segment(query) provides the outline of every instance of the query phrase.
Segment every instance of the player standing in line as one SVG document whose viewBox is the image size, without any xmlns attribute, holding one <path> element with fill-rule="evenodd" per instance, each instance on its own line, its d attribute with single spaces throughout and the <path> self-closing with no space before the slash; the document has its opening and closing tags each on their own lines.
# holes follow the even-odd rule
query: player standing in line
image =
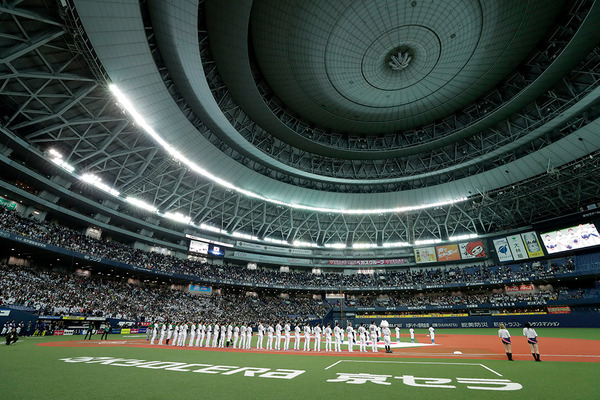
<svg viewBox="0 0 600 400">
<path fill-rule="evenodd" d="M 216 323 L 214 324 L 213 333 L 213 342 L 212 346 L 213 348 L 217 348 L 218 346 L 218 342 L 220 330 L 220 327 L 218 323 Z"/>
<path fill-rule="evenodd" d="M 391 348 L 391 331 L 389 328 L 389 323 L 386 321 L 382 321 L 381 326 L 382 324 L 382 331 L 385 347 L 386 354 L 387 353 L 392 353 Z"/>
<path fill-rule="evenodd" d="M 206 333 L 206 326 L 203 320 L 200 324 L 200 333 L 198 337 L 199 339 L 199 347 L 204 347 L 204 341 Z"/>
<path fill-rule="evenodd" d="M 351 325 L 348 325 L 346 330 L 347 334 L 348 342 L 348 350 L 349 352 L 353 352 L 354 338 L 354 334 L 355 336 L 354 330 Z"/>
<path fill-rule="evenodd" d="M 280 350 L 281 348 L 282 329 L 281 322 L 279 321 L 276 326 L 275 329 L 276 339 L 275 346 L 275 350 Z"/>
<path fill-rule="evenodd" d="M 221 326 L 219 340 L 219 348 L 223 348 L 225 347 L 225 343 L 226 337 L 227 327 L 225 323 Z"/>
<path fill-rule="evenodd" d="M 284 326 L 284 350 L 289 351 L 290 340 L 291 330 L 290 323 L 288 322 L 286 322 Z"/>
<path fill-rule="evenodd" d="M 319 327 L 319 323 L 316 323 L 316 325 L 314 329 L 315 342 L 314 345 L 314 351 L 316 351 L 320 352 L 321 346 L 321 335 L 322 331 L 320 325 Z"/>
<path fill-rule="evenodd" d="M 180 325 L 179 323 L 175 324 L 175 326 L 172 341 L 171 345 L 173 346 L 177 346 L 178 342 L 179 331 L 180 329 Z"/>
<path fill-rule="evenodd" d="M 263 348 L 264 330 L 264 325 L 263 327 L 262 322 L 259 321 L 259 324 L 257 328 L 258 335 L 257 342 L 257 349 L 261 349 Z"/>
<path fill-rule="evenodd" d="M 526 322 L 523 330 L 523 334 L 527 339 L 528 344 L 535 361 L 541 362 L 538 343 L 537 334 L 534 328 L 532 328 L 530 323 Z"/>
<path fill-rule="evenodd" d="M 239 348 L 241 349 L 245 348 L 246 336 L 246 326 L 243 322 L 240 328 L 240 334 L 239 338 L 240 338 L 239 344 Z"/>
<path fill-rule="evenodd" d="M 339 328 L 339 323 L 336 322 L 335 326 L 333 330 L 334 336 L 334 351 L 339 352 L 341 352 L 341 339 L 342 331 L 340 327 Z"/>
<path fill-rule="evenodd" d="M 212 329 L 212 325 L 209 323 L 206 327 L 206 343 L 205 341 L 206 347 L 211 347 Z"/>
<path fill-rule="evenodd" d="M 185 346 L 185 342 L 187 337 L 188 325 L 187 323 L 183 323 L 180 329 L 180 333 L 179 344 L 177 344 L 181 347 Z"/>
<path fill-rule="evenodd" d="M 311 328 L 309 324 L 306 324 L 304 328 L 305 339 L 304 346 L 304 351 L 310 351 L 310 345 L 311 337 L 310 339 L 311 332 Z"/>
<path fill-rule="evenodd" d="M 331 338 L 332 333 L 331 324 L 328 324 L 326 328 L 324 330 L 324 334 L 326 341 L 326 350 L 327 352 L 331 352 L 332 350 L 332 336 Z"/>
<path fill-rule="evenodd" d="M 399 343 L 400 341 L 400 329 L 398 325 L 395 326 L 395 330 L 396 342 Z"/>
<path fill-rule="evenodd" d="M 169 342 L 172 337 L 173 331 L 173 324 L 171 323 L 169 323 L 168 326 L 167 334 L 166 345 L 169 345 Z"/>
<path fill-rule="evenodd" d="M 414 343 L 415 342 L 415 338 L 414 329 L 413 327 L 410 327 L 409 331 L 410 335 L 411 343 Z"/>
<path fill-rule="evenodd" d="M 375 321 L 372 321 L 371 325 L 369 326 L 370 336 L 371 342 L 372 352 L 378 352 L 377 348 L 378 338 L 378 328 L 375 324 Z"/>
<path fill-rule="evenodd" d="M 267 328 L 267 350 L 272 350 L 273 348 L 273 338 L 274 330 L 271 324 L 269 324 Z"/>
<path fill-rule="evenodd" d="M 248 326 L 246 330 L 247 339 L 246 342 L 246 349 L 251 349 L 251 343 L 253 332 L 253 330 L 251 324 L 248 324 Z"/>
<path fill-rule="evenodd" d="M 150 335 L 152 330 L 153 332 L 154 324 L 155 323 L 151 323 L 147 328 L 146 330 L 147 338 L 146 336 L 146 341 L 149 341 L 150 339 Z M 87 335 L 86 336 L 87 338 Z M 85 338 L 84 339 L 85 341 Z"/>
<path fill-rule="evenodd" d="M 501 341 L 505 350 L 505 352 L 509 361 L 513 361 L 512 355 L 511 342 L 511 338 L 510 334 L 503 323 L 502 322 L 499 326 L 500 328 L 498 332 L 498 334 L 501 339 Z"/>
<path fill-rule="evenodd" d="M 201 327 L 201 321 L 199 321 L 196 325 L 196 331 L 195 335 L 196 337 L 194 346 L 198 347 L 200 343 Z"/>
<path fill-rule="evenodd" d="M 239 340 L 240 329 L 238 325 L 236 325 L 233 329 L 233 348 L 235 349 L 237 348 L 238 338 Z"/>
<path fill-rule="evenodd" d="M 227 327 L 227 336 L 226 341 L 227 339 L 226 346 L 228 349 L 231 345 L 232 346 L 233 328 L 233 327 L 230 321 Z"/>
<path fill-rule="evenodd" d="M 295 335 L 294 350 L 300 350 L 300 346 L 301 330 L 300 325 L 297 323 L 294 329 Z"/>
<path fill-rule="evenodd" d="M 163 343 L 165 336 L 166 332 L 166 328 L 167 324 L 165 323 L 161 323 L 160 336 L 159 340 L 158 345 L 163 345 Z"/>
<path fill-rule="evenodd" d="M 190 331 L 189 347 L 193 347 L 195 339 L 196 331 L 197 328 L 195 323 L 193 322 L 191 322 Z"/>
<path fill-rule="evenodd" d="M 429 329 L 430 334 L 429 335 L 431 339 L 431 343 L 434 344 L 435 344 L 435 330 L 432 325 L 433 324 L 430 324 Z"/>
<path fill-rule="evenodd" d="M 364 326 L 364 323 L 361 323 L 360 327 L 358 328 L 359 342 L 359 346 L 360 352 L 366 352 L 366 330 Z"/>
<path fill-rule="evenodd" d="M 151 345 L 154 345 L 156 338 L 158 334 L 158 323 L 154 323 L 151 325 L 152 329 L 152 336 L 150 342 Z"/>
</svg>

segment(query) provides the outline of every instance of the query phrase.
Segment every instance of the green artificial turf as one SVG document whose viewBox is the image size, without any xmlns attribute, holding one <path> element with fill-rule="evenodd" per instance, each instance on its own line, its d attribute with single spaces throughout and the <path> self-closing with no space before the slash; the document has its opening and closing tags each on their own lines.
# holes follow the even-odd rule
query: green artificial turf
<svg viewBox="0 0 600 400">
<path fill-rule="evenodd" d="M 363 399 L 399 398 L 454 399 L 529 399 L 598 399 L 600 391 L 600 363 L 548 362 L 536 363 L 532 360 L 510 362 L 502 360 L 442 359 L 351 357 L 346 354 L 331 356 L 317 356 L 298 354 L 263 354 L 170 348 L 93 347 L 87 348 L 34 346 L 37 342 L 81 340 L 81 336 L 65 337 L 27 338 L 12 346 L 0 345 L 0 398 L 4 400 L 21 399 L 131 399 L 135 398 L 168 400 L 177 399 L 272 399 L 283 398 L 324 399 L 342 398 Z M 245 376 L 240 372 L 230 375 L 219 373 L 213 374 L 86 363 L 67 363 L 61 358 L 86 357 L 117 357 L 133 360 L 160 361 L 227 366 L 222 368 L 228 371 L 240 367 L 266 368 L 271 372 L 277 369 L 306 371 L 293 379 L 281 379 L 256 376 Z M 467 384 L 459 383 L 457 378 L 505 379 L 523 386 L 518 391 L 490 391 L 467 389 Z M 327 382 L 339 378 L 341 373 L 385 375 L 386 386 L 368 381 L 363 384 L 352 384 L 345 382 Z M 409 376 L 447 379 L 438 383 L 455 386 L 457 388 L 415 387 L 404 384 L 404 379 L 395 378 Z M 139 339 L 144 336 L 111 335 L 110 341 Z M 560 334 L 578 338 L 588 335 L 575 330 L 565 330 Z M 182 368 L 193 371 L 207 367 L 196 365 Z M 451 334 L 450 330 L 440 330 L 439 334 Z M 472 334 L 471 330 L 460 330 L 461 333 Z M 479 334 L 493 334 L 478 330 L 473 330 Z M 543 332 L 549 337 L 550 328 Z"/>
</svg>

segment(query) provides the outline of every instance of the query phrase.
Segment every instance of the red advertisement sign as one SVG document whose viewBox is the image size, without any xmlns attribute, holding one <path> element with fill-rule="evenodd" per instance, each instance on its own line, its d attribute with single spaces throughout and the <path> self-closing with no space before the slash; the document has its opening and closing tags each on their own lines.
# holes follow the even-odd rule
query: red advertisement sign
<svg viewBox="0 0 600 400">
<path fill-rule="evenodd" d="M 569 306 L 558 306 L 554 307 L 548 307 L 547 309 L 549 314 L 566 314 L 571 312 L 571 310 Z"/>
<path fill-rule="evenodd" d="M 55 330 L 53 334 L 54 335 L 60 336 L 64 335 L 64 331 L 62 330 Z"/>
<path fill-rule="evenodd" d="M 458 244 L 447 244 L 449 245 L 436 246 L 437 258 L 438 262 L 447 261 L 460 260 L 460 254 Z"/>
<path fill-rule="evenodd" d="M 525 292 L 534 291 L 534 286 L 535 285 L 531 284 L 530 285 L 510 286 L 506 286 L 505 289 L 506 292 Z"/>
</svg>

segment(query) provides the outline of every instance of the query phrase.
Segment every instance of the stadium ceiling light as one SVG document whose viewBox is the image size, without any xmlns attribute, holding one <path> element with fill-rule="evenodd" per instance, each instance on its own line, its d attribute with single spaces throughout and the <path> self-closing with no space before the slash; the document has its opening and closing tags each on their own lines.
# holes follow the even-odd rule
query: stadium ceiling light
<svg viewBox="0 0 600 400">
<path fill-rule="evenodd" d="M 252 240 L 258 241 L 259 240 L 258 237 L 243 233 L 238 231 L 234 231 L 231 235 L 235 237 Z"/>
<path fill-rule="evenodd" d="M 53 158 L 57 158 L 61 159 L 63 158 L 62 154 L 53 148 L 50 148 L 48 151 L 48 155 L 49 153 L 52 157 Z"/>
<path fill-rule="evenodd" d="M 418 240 L 413 243 L 416 245 L 424 245 L 440 243 L 442 241 L 439 239 L 429 239 L 425 240 Z"/>
<path fill-rule="evenodd" d="M 267 242 L 274 243 L 278 244 L 289 245 L 289 242 L 285 241 L 286 240 L 275 239 L 267 237 L 266 236 L 263 240 Z"/>
<path fill-rule="evenodd" d="M 75 169 L 74 167 L 66 162 L 62 159 L 57 157 L 58 158 L 51 158 L 51 161 L 57 165 L 70 173 L 73 173 Z"/>
<path fill-rule="evenodd" d="M 343 249 L 347 247 L 346 244 L 342 243 L 328 243 L 323 246 L 327 248 Z"/>
<path fill-rule="evenodd" d="M 464 235 L 450 236 L 448 240 L 451 241 L 458 241 L 476 238 L 479 236 L 476 234 L 466 234 Z"/>
<path fill-rule="evenodd" d="M 410 243 L 406 242 L 387 242 L 382 244 L 382 247 L 386 248 L 397 247 L 406 247 L 410 246 Z"/>
<path fill-rule="evenodd" d="M 227 231 L 204 223 L 201 223 L 200 226 L 201 229 L 210 231 L 223 234 L 227 234 Z"/>
<path fill-rule="evenodd" d="M 301 241 L 295 241 L 291 244 L 296 247 L 319 247 L 318 244 L 314 243 L 307 242 Z"/>
<path fill-rule="evenodd" d="M 377 244 L 373 243 L 354 243 L 352 246 L 352 248 L 357 249 L 377 248 Z"/>
<path fill-rule="evenodd" d="M 101 181 L 101 178 L 93 174 L 89 174 L 87 173 L 80 176 L 80 179 L 114 196 L 118 197 L 121 193 L 110 187 Z"/>
<path fill-rule="evenodd" d="M 127 197 L 125 200 L 129 203 L 140 208 L 153 212 L 157 212 L 158 210 L 157 208 L 141 200 L 131 197 Z"/>
<path fill-rule="evenodd" d="M 225 180 L 214 175 L 207 170 L 201 167 L 186 157 L 180 152 L 174 148 L 151 127 L 128 99 L 115 84 L 110 84 L 109 88 L 118 101 L 133 118 L 136 124 L 142 128 L 149 135 L 164 149 L 172 156 L 180 162 L 198 174 L 226 188 L 237 192 L 246 196 L 274 204 L 302 210 L 327 213 L 346 214 L 359 214 L 357 215 L 367 214 L 402 213 L 412 211 L 449 205 L 467 200 L 467 197 L 463 197 L 440 202 L 411 206 L 380 209 L 339 209 L 309 206 L 286 202 L 268 197 L 240 188 Z"/>
<path fill-rule="evenodd" d="M 189 224 L 191 220 L 191 217 L 182 214 L 178 212 L 167 212 L 163 215 L 167 218 L 178 222 Z"/>
</svg>

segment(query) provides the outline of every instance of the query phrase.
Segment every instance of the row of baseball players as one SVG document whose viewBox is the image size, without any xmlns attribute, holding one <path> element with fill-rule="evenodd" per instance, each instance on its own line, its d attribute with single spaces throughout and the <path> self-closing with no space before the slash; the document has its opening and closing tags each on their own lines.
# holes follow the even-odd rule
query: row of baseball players
<svg viewBox="0 0 600 400">
<path fill-rule="evenodd" d="M 156 323 L 149 325 L 147 338 L 153 346 L 158 338 L 158 345 L 163 345 L 222 348 L 229 347 L 244 349 L 250 349 L 253 332 L 253 326 L 228 324 L 180 323 Z M 330 323 L 324 329 L 318 323 L 313 327 L 307 324 L 302 327 L 298 325 L 293 329 L 294 343 L 294 350 L 300 350 L 301 339 L 304 339 L 303 351 L 311 351 L 311 341 L 314 337 L 314 346 L 312 351 L 321 351 L 321 343 L 324 336 L 326 351 L 342 351 L 341 344 L 344 338 L 344 329 L 340 327 L 338 323 L 332 328 Z M 363 323 L 355 330 L 350 324 L 346 329 L 348 351 L 353 352 L 354 343 L 359 346 L 359 351 L 366 352 L 369 343 L 372 351 L 377 352 L 377 343 L 382 335 L 386 352 L 391 353 L 391 331 L 387 324 L 378 327 L 373 320 L 367 329 Z M 292 329 L 290 323 L 283 324 L 279 321 L 276 325 L 259 323 L 257 327 L 257 338 L 256 349 L 277 350 L 290 350 L 290 344 L 292 336 Z M 414 342 L 414 329 L 410 328 L 411 341 Z M 400 338 L 399 328 L 396 326 L 396 341 Z M 433 343 L 433 328 L 430 328 L 430 335 Z M 267 340 L 263 349 L 265 335 Z"/>
</svg>

